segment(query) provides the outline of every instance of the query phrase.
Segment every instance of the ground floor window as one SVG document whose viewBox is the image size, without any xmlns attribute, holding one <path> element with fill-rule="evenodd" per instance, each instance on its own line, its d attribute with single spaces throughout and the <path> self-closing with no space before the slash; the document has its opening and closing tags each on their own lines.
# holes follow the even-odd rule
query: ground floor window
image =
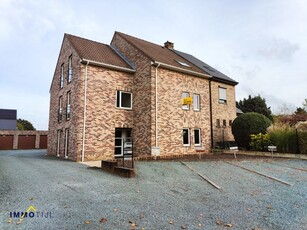
<svg viewBox="0 0 307 230">
<path fill-rule="evenodd" d="M 201 146 L 201 133 L 199 128 L 195 128 L 194 131 L 194 144 L 199 146 L 200 144 Z"/>
<path fill-rule="evenodd" d="M 57 137 L 56 152 L 58 158 L 60 155 L 60 145 L 61 135 L 62 131 L 61 130 L 57 130 Z"/>
<path fill-rule="evenodd" d="M 190 135 L 190 132 L 188 128 L 184 128 L 183 131 L 183 145 L 185 146 L 189 146 L 190 144 L 190 137 L 189 139 Z"/>
<path fill-rule="evenodd" d="M 64 155 L 65 153 L 65 158 L 68 158 L 68 154 L 69 142 L 69 129 L 67 129 L 69 128 L 65 129 L 65 150 Z"/>
</svg>

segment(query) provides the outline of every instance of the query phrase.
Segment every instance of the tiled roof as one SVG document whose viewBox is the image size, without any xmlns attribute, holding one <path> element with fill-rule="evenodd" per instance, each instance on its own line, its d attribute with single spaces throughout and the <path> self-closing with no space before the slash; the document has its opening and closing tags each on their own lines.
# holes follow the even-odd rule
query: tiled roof
<svg viewBox="0 0 307 230">
<path fill-rule="evenodd" d="M 169 49 L 163 46 L 158 45 L 138 38 L 119 32 L 115 32 L 127 41 L 138 49 L 142 51 L 147 57 L 153 61 L 162 62 L 162 63 L 181 68 L 194 71 L 200 73 L 207 74 L 211 76 L 216 80 L 235 85 L 239 83 L 222 73 L 200 60 L 189 54 L 179 51 L 173 49 Z M 181 65 L 183 64 L 187 64 L 189 66 Z"/>
<path fill-rule="evenodd" d="M 81 59 L 87 59 L 93 61 L 121 67 L 128 68 L 132 69 L 130 65 L 123 59 L 108 45 L 94 41 L 68 34 L 65 34 L 65 37 L 68 39 L 79 55 Z"/>
<path fill-rule="evenodd" d="M 170 49 L 166 48 L 163 46 L 152 43 L 132 36 L 119 32 L 114 32 L 123 38 L 132 45 L 141 51 L 146 56 L 152 61 L 160 62 L 169 65 L 179 68 L 204 74 L 203 70 L 174 52 Z M 180 64 L 180 63 L 184 63 L 188 65 L 188 66 Z"/>
<path fill-rule="evenodd" d="M 229 77 L 215 69 L 204 62 L 191 55 L 180 51 L 174 50 L 176 53 L 200 68 L 206 73 L 212 76 L 215 80 L 224 82 L 236 85 L 238 82 Z"/>
</svg>

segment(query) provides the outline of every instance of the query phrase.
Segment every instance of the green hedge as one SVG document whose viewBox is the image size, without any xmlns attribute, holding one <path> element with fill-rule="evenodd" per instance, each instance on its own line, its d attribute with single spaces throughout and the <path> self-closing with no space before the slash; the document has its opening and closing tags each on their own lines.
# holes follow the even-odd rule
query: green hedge
<svg viewBox="0 0 307 230">
<path fill-rule="evenodd" d="M 232 128 L 232 132 L 234 136 L 235 140 L 239 147 L 250 149 L 251 134 L 258 134 L 260 133 L 265 134 L 267 129 L 271 124 L 271 122 L 268 118 L 261 114 L 253 112 L 249 112 L 251 113 L 245 113 L 239 116 L 233 121 Z"/>
</svg>

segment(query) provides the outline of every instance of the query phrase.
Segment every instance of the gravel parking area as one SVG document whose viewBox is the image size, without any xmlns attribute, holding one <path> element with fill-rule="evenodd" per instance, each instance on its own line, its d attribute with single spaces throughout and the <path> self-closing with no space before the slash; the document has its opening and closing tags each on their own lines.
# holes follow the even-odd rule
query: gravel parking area
<svg viewBox="0 0 307 230">
<path fill-rule="evenodd" d="M 85 165 L 55 158 L 46 155 L 46 151 L 36 150 L 27 151 L 0 151 L 0 229 L 150 229 L 283 229 L 307 229 L 307 161 L 279 159 L 241 159 L 225 159 L 205 161 L 183 161 L 189 168 L 177 161 L 136 162 L 137 177 L 132 179 L 122 178 Z M 32 218 L 10 218 L 10 212 L 25 211 L 32 205 L 39 213 L 43 212 L 47 217 L 36 216 Z M 247 168 L 289 183 L 292 186 L 287 185 L 236 166 L 232 164 Z M 222 189 L 217 189 L 198 175 L 195 171 L 208 178 Z"/>
</svg>

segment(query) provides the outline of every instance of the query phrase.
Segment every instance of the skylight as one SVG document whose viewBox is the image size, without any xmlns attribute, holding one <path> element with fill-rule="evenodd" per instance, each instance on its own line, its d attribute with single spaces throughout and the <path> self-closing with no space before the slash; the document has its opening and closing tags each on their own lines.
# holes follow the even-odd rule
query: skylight
<svg viewBox="0 0 307 230">
<path fill-rule="evenodd" d="M 181 61 L 175 60 L 177 62 L 181 65 L 187 67 L 192 67 L 186 63 Z"/>
</svg>

